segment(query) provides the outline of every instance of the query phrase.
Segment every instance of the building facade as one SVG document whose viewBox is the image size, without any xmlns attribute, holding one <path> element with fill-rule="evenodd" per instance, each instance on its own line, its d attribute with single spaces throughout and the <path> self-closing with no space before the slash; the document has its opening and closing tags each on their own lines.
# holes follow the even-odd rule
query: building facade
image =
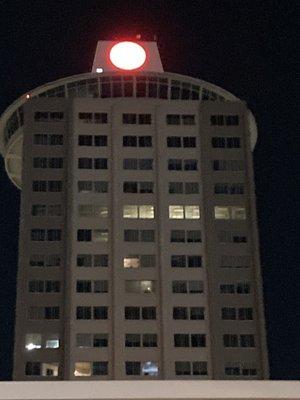
<svg viewBox="0 0 300 400">
<path fill-rule="evenodd" d="M 58 80 L 36 89 L 17 100 L 0 118 L 1 148 L 9 178 L 22 190 L 21 205 L 14 363 L 14 380 L 58 379 L 69 380 L 96 379 L 116 380 L 133 379 L 268 379 L 268 373 L 252 161 L 257 132 L 254 118 L 244 102 L 222 89 L 198 79 L 162 71 L 153 49 L 157 44 L 141 42 L 148 58 L 142 67 L 125 71 L 108 63 L 98 47 L 92 72 Z M 114 42 L 100 42 L 110 48 Z M 151 55 L 156 64 L 151 67 Z"/>
</svg>

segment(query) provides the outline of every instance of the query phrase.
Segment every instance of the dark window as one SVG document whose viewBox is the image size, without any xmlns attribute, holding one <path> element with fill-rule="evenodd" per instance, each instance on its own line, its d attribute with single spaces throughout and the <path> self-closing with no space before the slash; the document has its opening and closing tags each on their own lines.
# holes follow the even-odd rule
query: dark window
<svg viewBox="0 0 300 400">
<path fill-rule="evenodd" d="M 139 170 L 152 170 L 153 168 L 153 159 L 139 159 Z"/>
<path fill-rule="evenodd" d="M 173 242 L 185 242 L 185 231 L 183 230 L 171 230 L 170 241 Z"/>
<path fill-rule="evenodd" d="M 181 147 L 181 137 L 171 136 L 172 137 L 167 137 L 167 147 L 177 147 L 177 148 Z"/>
<path fill-rule="evenodd" d="M 177 347 L 189 347 L 189 334 L 174 334 L 174 346 Z"/>
<path fill-rule="evenodd" d="M 88 242 L 92 240 L 92 230 L 90 229 L 81 229 L 77 230 L 77 241 L 84 241 Z"/>
<path fill-rule="evenodd" d="M 174 307 L 173 310 L 173 319 L 178 320 L 187 320 L 188 318 L 188 314 L 187 307 Z"/>
<path fill-rule="evenodd" d="M 140 182 L 139 185 L 139 192 L 142 193 L 153 193 L 153 186 L 154 186 L 153 182 Z"/>
<path fill-rule="evenodd" d="M 138 242 L 139 240 L 139 231 L 137 230 L 130 229 L 128 230 L 124 230 L 124 241 L 127 242 Z"/>
<path fill-rule="evenodd" d="M 204 307 L 191 307 L 190 310 L 190 320 L 204 320 Z"/>
<path fill-rule="evenodd" d="M 143 242 L 154 242 L 155 240 L 155 231 L 153 230 L 141 230 L 140 233 L 140 241 Z"/>
<path fill-rule="evenodd" d="M 140 319 L 140 308 L 138 307 L 125 307 L 125 319 L 130 320 L 136 320 Z"/>
<path fill-rule="evenodd" d="M 138 186 L 137 182 L 124 182 L 123 185 L 123 192 L 126 193 L 137 193 L 138 191 Z"/>
<path fill-rule="evenodd" d="M 156 308 L 154 307 L 142 307 L 142 319 L 147 320 L 155 320 L 156 318 Z"/>
<path fill-rule="evenodd" d="M 186 267 L 186 256 L 184 255 L 172 255 L 171 258 L 171 267 L 177 267 L 182 268 Z M 181 232 L 185 232 L 183 231 L 178 231 Z"/>
<path fill-rule="evenodd" d="M 94 161 L 94 169 L 106 169 L 108 168 L 107 159 L 105 158 L 95 158 Z"/>
<path fill-rule="evenodd" d="M 141 363 L 136 361 L 128 361 L 124 363 L 126 364 L 125 365 L 126 375 L 131 375 L 129 376 L 136 375 L 140 375 L 141 373 Z"/>
<path fill-rule="evenodd" d="M 93 162 L 92 158 L 79 158 L 78 161 L 78 168 L 81 169 L 92 169 L 93 167 Z"/>
<path fill-rule="evenodd" d="M 139 142 L 139 147 L 152 147 L 152 137 L 150 136 L 141 136 L 138 138 Z"/>
<path fill-rule="evenodd" d="M 169 159 L 168 162 L 168 170 L 182 170 L 182 160 L 178 159 Z"/>
<path fill-rule="evenodd" d="M 190 230 L 192 231 L 187 231 L 187 243 L 192 242 L 196 243 L 197 242 L 201 242 L 201 231 L 197 230 Z"/>
<path fill-rule="evenodd" d="M 188 267 L 191 268 L 198 268 L 202 267 L 202 257 L 200 256 L 189 255 L 188 257 L 187 255 L 188 263 Z"/>
<path fill-rule="evenodd" d="M 103 135 L 98 135 L 94 136 L 94 145 L 98 147 L 103 147 L 107 146 L 107 136 Z"/>
<path fill-rule="evenodd" d="M 183 137 L 183 147 L 188 148 L 195 148 L 196 146 L 196 137 Z"/>
<path fill-rule="evenodd" d="M 191 346 L 194 347 L 206 347 L 206 335 L 204 334 L 191 334 Z"/>
<path fill-rule="evenodd" d="M 239 125 L 239 116 L 237 115 L 229 115 L 225 116 L 226 125 L 230 126 L 235 125 Z"/>
<path fill-rule="evenodd" d="M 180 115 L 174 114 L 168 114 L 166 117 L 166 123 L 169 125 L 180 125 Z"/>
<path fill-rule="evenodd" d="M 199 184 L 196 182 L 186 182 L 185 185 L 185 193 L 188 194 L 198 194 L 199 192 Z"/>
<path fill-rule="evenodd" d="M 183 125 L 195 125 L 195 115 L 183 115 L 181 116 Z"/>
<path fill-rule="evenodd" d="M 146 124 L 149 125 L 151 124 L 151 114 L 139 114 L 138 117 L 138 123 L 144 125 Z"/>
<path fill-rule="evenodd" d="M 79 293 L 90 293 L 92 292 L 92 288 L 91 281 L 89 280 L 78 280 L 76 284 L 76 291 Z"/>
<path fill-rule="evenodd" d="M 78 145 L 81 146 L 92 146 L 93 142 L 92 141 L 92 135 L 79 135 L 78 138 Z"/>
<path fill-rule="evenodd" d="M 94 116 L 94 122 L 98 124 L 107 124 L 108 120 L 108 114 L 106 113 L 95 113 Z"/>
<path fill-rule="evenodd" d="M 182 194 L 183 192 L 183 183 L 181 182 L 169 182 L 169 193 L 172 194 Z"/>
<path fill-rule="evenodd" d="M 94 262 L 94 267 L 108 267 L 109 260 L 109 256 L 106 254 L 97 254 L 93 256 Z"/>
<path fill-rule="evenodd" d="M 136 124 L 137 122 L 137 118 L 136 114 L 130 113 L 123 113 L 122 118 L 123 124 Z"/>
<path fill-rule="evenodd" d="M 87 320 L 91 319 L 92 316 L 91 311 L 91 307 L 85 306 L 78 306 L 76 309 L 76 318 L 79 320 L 83 320 L 81 319 Z"/>
<path fill-rule="evenodd" d="M 44 315 L 45 319 L 59 319 L 60 317 L 60 311 L 59 307 L 55 306 L 51 307 L 45 307 L 44 311 Z"/>
<path fill-rule="evenodd" d="M 137 137 L 135 136 L 123 136 L 123 146 L 126 147 L 137 147 Z"/>
<path fill-rule="evenodd" d="M 108 319 L 108 307 L 102 306 L 97 306 L 93 307 L 93 318 L 99 320 L 104 320 Z"/>
<path fill-rule="evenodd" d="M 225 148 L 226 146 L 226 139 L 222 137 L 213 137 L 212 140 L 212 147 L 215 148 Z"/>
<path fill-rule="evenodd" d="M 98 376 L 101 375 L 108 375 L 108 362 L 106 361 L 96 361 L 98 362 L 93 362 L 93 370 L 92 375 Z"/>
<path fill-rule="evenodd" d="M 184 170 L 187 171 L 194 171 L 198 169 L 197 166 L 197 162 L 198 164 L 197 160 L 192 160 L 192 159 L 190 160 L 184 160 Z"/>
<path fill-rule="evenodd" d="M 137 170 L 138 164 L 138 160 L 136 159 L 124 159 L 123 162 L 123 169 L 126 170 Z"/>
</svg>

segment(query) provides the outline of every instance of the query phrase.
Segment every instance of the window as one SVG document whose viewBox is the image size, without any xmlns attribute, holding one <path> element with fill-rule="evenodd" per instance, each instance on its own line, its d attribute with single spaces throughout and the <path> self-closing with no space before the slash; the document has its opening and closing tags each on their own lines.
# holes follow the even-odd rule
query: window
<svg viewBox="0 0 300 400">
<path fill-rule="evenodd" d="M 210 122 L 212 126 L 219 126 L 226 125 L 228 126 L 239 125 L 239 116 L 237 115 L 212 115 L 210 119 Z"/>
<path fill-rule="evenodd" d="M 240 346 L 243 347 L 255 347 L 255 344 L 254 335 L 250 334 L 244 334 L 240 335 Z"/>
<path fill-rule="evenodd" d="M 239 375 L 246 376 L 256 376 L 257 374 L 257 370 L 255 366 L 251 363 L 243 363 L 231 362 L 227 362 L 225 363 L 225 367 L 224 369 L 225 375 L 232 376 L 241 376 Z"/>
<path fill-rule="evenodd" d="M 180 159 L 169 159 L 168 162 L 168 170 L 173 171 L 177 171 L 182 170 L 182 160 Z"/>
<path fill-rule="evenodd" d="M 48 161 L 49 165 L 49 168 L 58 169 L 64 168 L 63 167 L 63 158 L 53 157 L 51 159 L 50 157 Z"/>
<path fill-rule="evenodd" d="M 107 136 L 103 135 L 95 135 L 94 138 L 94 146 L 99 147 L 106 147 L 107 145 Z"/>
<path fill-rule="evenodd" d="M 124 159 L 123 162 L 123 169 L 126 170 L 152 170 L 153 168 L 153 159 Z"/>
<path fill-rule="evenodd" d="M 45 157 L 34 157 L 33 160 L 33 168 L 47 168 L 48 159 Z"/>
<path fill-rule="evenodd" d="M 156 264 L 156 259 L 155 255 L 134 255 L 130 256 L 124 257 L 123 262 L 123 267 L 126 268 L 137 268 L 141 267 L 143 268 L 154 267 Z"/>
<path fill-rule="evenodd" d="M 187 361 L 176 361 L 175 364 L 175 374 L 178 375 L 207 375 L 207 362 L 203 361 L 195 361 L 191 362 Z"/>
<path fill-rule="evenodd" d="M 84 333 L 80 333 L 76 335 L 76 343 L 77 347 L 81 348 L 102 347 L 107 347 L 108 345 L 108 334 L 104 333 L 104 334 L 99 333 L 99 334 Z"/>
<path fill-rule="evenodd" d="M 78 192 L 81 193 L 107 193 L 108 191 L 108 182 L 106 181 L 78 181 Z"/>
<path fill-rule="evenodd" d="M 60 344 L 59 335 L 57 334 L 48 334 L 46 337 L 45 344 L 45 348 L 54 349 L 59 348 Z"/>
<path fill-rule="evenodd" d="M 155 240 L 155 231 L 153 230 L 134 230 L 130 229 L 128 230 L 124 230 L 124 241 L 127 242 L 139 242 L 137 241 L 144 242 L 154 242 Z"/>
<path fill-rule="evenodd" d="M 79 158 L 78 161 L 78 168 L 81 169 L 92 169 L 93 163 L 93 162 L 92 158 Z"/>
<path fill-rule="evenodd" d="M 226 231 L 220 231 L 218 234 L 218 238 L 221 243 L 247 243 L 247 238 L 245 235 L 238 233 L 234 233 Z"/>
<path fill-rule="evenodd" d="M 198 161 L 193 159 L 189 159 L 191 160 L 184 160 L 184 170 L 187 171 L 196 171 L 198 168 L 197 163 L 198 165 Z"/>
<path fill-rule="evenodd" d="M 48 122 L 48 121 L 52 122 L 57 121 L 55 122 L 60 121 L 64 118 L 64 113 L 62 112 L 48 112 L 42 111 L 44 112 L 35 112 L 34 117 L 35 122 Z"/>
<path fill-rule="evenodd" d="M 181 137 L 173 136 L 169 137 L 167 137 L 167 147 L 182 147 L 181 141 Z"/>
<path fill-rule="evenodd" d="M 195 125 L 195 115 L 185 115 L 171 114 L 167 114 L 166 119 L 167 126 L 168 125 L 181 125 L 179 124 L 186 125 Z"/>
<path fill-rule="evenodd" d="M 129 361 L 125 362 L 125 367 L 126 375 L 140 375 L 141 373 L 141 363 L 136 361 Z"/>
<path fill-rule="evenodd" d="M 204 293 L 204 286 L 203 281 L 188 281 L 188 285 L 189 293 Z"/>
<path fill-rule="evenodd" d="M 235 293 L 235 288 L 234 284 L 221 284 L 220 287 L 220 293 L 225 294 L 231 294 Z"/>
<path fill-rule="evenodd" d="M 180 115 L 174 114 L 168 114 L 166 117 L 166 121 L 167 125 L 180 125 Z"/>
<path fill-rule="evenodd" d="M 171 230 L 170 241 L 174 243 L 181 243 L 185 242 L 185 231 L 183 230 Z"/>
<path fill-rule="evenodd" d="M 142 375 L 147 376 L 157 376 L 158 374 L 158 364 L 157 362 L 147 361 L 145 362 L 143 362 L 142 365 L 141 372 L 142 370 Z"/>
<path fill-rule="evenodd" d="M 78 306 L 76 310 L 76 316 L 77 320 L 88 320 L 92 318 L 91 307 L 87 306 Z"/>
<path fill-rule="evenodd" d="M 47 145 L 48 143 L 48 135 L 46 134 L 34 134 L 33 139 L 33 144 L 38 145 Z"/>
<path fill-rule="evenodd" d="M 213 160 L 213 170 L 216 171 L 243 171 L 244 169 L 244 164 L 243 160 Z"/>
<path fill-rule="evenodd" d="M 78 117 L 80 121 L 85 123 L 89 123 L 106 124 L 108 121 L 108 117 L 107 113 L 94 113 L 84 112 L 80 112 L 78 115 Z"/>
<path fill-rule="evenodd" d="M 48 181 L 48 191 L 51 192 L 61 192 L 62 190 L 62 181 Z"/>
<path fill-rule="evenodd" d="M 107 159 L 105 158 L 95 158 L 94 161 L 94 169 L 107 169 L 108 167 Z"/>
<path fill-rule="evenodd" d="M 92 146 L 93 144 L 93 136 L 91 135 L 79 135 L 78 138 L 78 145 L 81 146 Z"/>
<path fill-rule="evenodd" d="M 183 183 L 181 182 L 169 182 L 169 193 L 172 194 L 182 194 L 183 192 Z"/>
<path fill-rule="evenodd" d="M 195 148 L 196 146 L 196 137 L 191 137 L 187 136 L 189 137 L 185 137 L 181 138 L 183 139 L 183 147 L 186 148 Z"/>
<path fill-rule="evenodd" d="M 245 207 L 239 206 L 216 206 L 214 207 L 215 219 L 237 219 L 242 220 L 246 219 L 246 211 Z"/>
<path fill-rule="evenodd" d="M 142 293 L 147 294 L 154 293 L 155 291 L 155 281 L 151 280 L 126 280 L 125 283 L 125 292 L 130 293 Z"/>
<path fill-rule="evenodd" d="M 135 205 L 127 205 L 123 206 L 123 218 L 134 218 L 149 219 L 153 219 L 154 217 L 154 206 L 150 205 L 143 205 L 139 206 Z"/>
<path fill-rule="evenodd" d="M 139 192 L 142 193 L 153 193 L 153 191 L 154 183 L 152 182 L 139 182 Z"/>
<path fill-rule="evenodd" d="M 95 361 L 97 362 L 93 362 L 93 373 L 92 371 L 93 376 L 109 375 L 108 374 L 108 362 L 106 361 Z"/>
<path fill-rule="evenodd" d="M 136 146 L 143 147 L 152 147 L 152 137 L 150 136 L 138 136 L 140 137 L 134 136 L 123 136 L 123 147 L 138 147 Z"/>
<path fill-rule="evenodd" d="M 108 242 L 108 230 L 106 229 L 97 229 L 93 230 L 93 242 Z"/>
<path fill-rule="evenodd" d="M 238 347 L 238 335 L 234 334 L 224 334 L 223 337 L 223 343 L 224 347 Z"/>
<path fill-rule="evenodd" d="M 58 377 L 59 363 L 53 362 L 47 363 L 33 362 L 29 361 L 31 362 L 26 362 L 25 371 L 25 375 L 30 376 L 39 376 L 54 377 Z"/>
<path fill-rule="evenodd" d="M 26 334 L 25 339 L 25 346 L 26 350 L 31 351 L 31 350 L 40 349 L 42 346 L 42 335 L 37 333 L 29 333 L 31 334 Z"/>
<path fill-rule="evenodd" d="M 238 311 L 238 319 L 241 320 L 253 320 L 253 309 L 251 308 L 239 308 Z"/>
<path fill-rule="evenodd" d="M 130 320 L 136 320 L 140 319 L 140 308 L 138 307 L 125 307 L 125 319 Z"/>
<path fill-rule="evenodd" d="M 187 243 L 197 243 L 201 242 L 201 231 L 199 230 L 188 230 L 190 231 L 186 231 L 186 239 Z"/>
<path fill-rule="evenodd" d="M 188 194 L 198 194 L 199 192 L 199 184 L 196 182 L 186 182 L 185 185 L 185 193 Z"/>
<path fill-rule="evenodd" d="M 94 293 L 108 293 L 109 289 L 108 282 L 107 280 L 95 280 L 94 283 Z"/>
<path fill-rule="evenodd" d="M 33 181 L 32 184 L 32 191 L 35 192 L 46 192 L 47 190 L 47 181 Z"/>
<path fill-rule="evenodd" d="M 173 319 L 176 320 L 187 320 L 188 318 L 188 311 L 187 307 L 174 307 L 173 310 Z"/>
<path fill-rule="evenodd" d="M 204 307 L 190 307 L 190 320 L 204 320 Z"/>
<path fill-rule="evenodd" d="M 123 113 L 122 120 L 124 125 L 125 124 L 136 124 L 137 122 L 137 118 L 136 114 L 130 113 Z"/>
<path fill-rule="evenodd" d="M 156 318 L 156 308 L 154 307 L 142 307 L 142 319 L 147 320 L 155 320 Z"/>
<path fill-rule="evenodd" d="M 32 214 L 34 216 L 45 216 L 46 214 L 46 205 L 36 204 L 32 205 L 31 215 Z"/>
<path fill-rule="evenodd" d="M 212 147 L 217 148 L 240 148 L 241 146 L 241 138 L 239 137 L 213 137 L 212 140 Z"/>
<path fill-rule="evenodd" d="M 225 320 L 235 320 L 236 318 L 236 309 L 233 307 L 223 307 L 221 311 L 222 313 L 222 319 Z"/>
<path fill-rule="evenodd" d="M 78 212 L 79 216 L 84 217 L 94 217 L 107 218 L 108 216 L 108 207 L 98 205 L 88 204 L 80 204 L 78 207 Z"/>
<path fill-rule="evenodd" d="M 51 319 L 49 320 L 58 319 L 60 318 L 60 311 L 59 307 L 55 306 L 51 306 L 49 307 L 45 307 L 44 311 L 44 315 L 45 319 Z"/>
<path fill-rule="evenodd" d="M 74 376 L 79 377 L 87 377 L 91 376 L 92 373 L 91 368 L 91 362 L 75 362 L 75 365 Z"/>
<path fill-rule="evenodd" d="M 200 210 L 199 206 L 191 206 L 175 205 L 171 205 L 173 206 L 169 206 L 169 218 L 172 219 L 199 219 L 200 217 Z"/>
<path fill-rule="evenodd" d="M 214 185 L 214 193 L 217 194 L 244 194 L 244 184 L 240 183 L 233 184 L 225 183 L 218 183 Z"/>
<path fill-rule="evenodd" d="M 140 347 L 141 345 L 141 335 L 139 334 L 126 334 L 125 337 L 125 347 Z"/>
<path fill-rule="evenodd" d="M 181 116 L 182 124 L 185 125 L 195 125 L 195 115 L 183 115 Z"/>
<path fill-rule="evenodd" d="M 247 282 L 239 282 L 238 284 L 237 282 L 236 288 L 236 292 L 239 294 L 249 294 L 250 292 L 250 284 Z"/>
<path fill-rule="evenodd" d="M 145 125 L 150 125 L 151 123 L 151 114 L 139 114 L 138 117 L 138 123 L 143 125 L 147 124 Z"/>
<path fill-rule="evenodd" d="M 93 307 L 93 315 L 94 319 L 99 320 L 104 320 L 108 319 L 108 307 L 104 306 L 95 306 L 97 307 Z"/>
<path fill-rule="evenodd" d="M 173 281 L 172 284 L 172 292 L 175 293 L 188 293 L 187 285 L 187 281 Z"/>
<path fill-rule="evenodd" d="M 91 281 L 87 280 L 78 280 L 76 284 L 76 289 L 77 293 L 91 293 L 92 289 L 91 285 Z"/>
<path fill-rule="evenodd" d="M 157 347 L 157 334 L 143 334 L 142 337 L 142 341 L 143 347 Z"/>
<path fill-rule="evenodd" d="M 222 268 L 249 268 L 251 261 L 250 256 L 246 255 L 239 255 L 235 256 L 229 255 L 221 255 L 219 265 Z"/>
</svg>

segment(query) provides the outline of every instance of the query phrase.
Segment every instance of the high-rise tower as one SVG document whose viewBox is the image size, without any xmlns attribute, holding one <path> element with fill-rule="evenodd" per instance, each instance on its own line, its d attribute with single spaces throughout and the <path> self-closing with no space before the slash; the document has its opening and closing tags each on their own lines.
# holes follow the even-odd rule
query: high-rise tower
<svg viewBox="0 0 300 400">
<path fill-rule="evenodd" d="M 254 118 L 244 102 L 219 87 L 191 77 L 164 72 L 155 42 L 107 42 L 98 43 L 92 72 L 58 80 L 35 89 L 21 97 L 4 112 L 0 121 L 0 147 L 10 179 L 22 190 L 14 362 L 14 379 L 266 379 L 268 375 L 252 160 L 257 133 Z"/>
</svg>

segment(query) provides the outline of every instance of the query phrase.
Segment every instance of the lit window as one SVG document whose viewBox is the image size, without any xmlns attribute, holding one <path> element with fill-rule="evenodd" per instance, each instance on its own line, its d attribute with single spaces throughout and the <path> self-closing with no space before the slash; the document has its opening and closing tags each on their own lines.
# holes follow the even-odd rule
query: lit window
<svg viewBox="0 0 300 400">
<path fill-rule="evenodd" d="M 50 348 L 55 349 L 60 347 L 60 343 L 59 336 L 58 334 L 48 334 L 45 341 L 45 348 Z"/>
<path fill-rule="evenodd" d="M 150 280 L 140 280 L 142 281 L 134 280 L 129 280 L 125 281 L 125 291 L 128 293 L 146 293 L 144 294 L 150 293 L 154 293 L 155 291 L 155 282 Z"/>
<path fill-rule="evenodd" d="M 246 219 L 246 212 L 245 207 L 232 206 L 231 209 L 231 215 L 232 219 L 237 219 L 242 220 Z"/>
<path fill-rule="evenodd" d="M 104 229 L 96 229 L 94 230 L 93 231 L 93 241 L 96 242 L 108 242 L 108 230 Z"/>
<path fill-rule="evenodd" d="M 183 219 L 184 217 L 184 207 L 179 205 L 172 205 L 174 206 L 169 206 L 169 218 L 172 219 Z"/>
<path fill-rule="evenodd" d="M 138 206 L 132 205 L 127 205 L 123 206 L 123 218 L 138 218 Z"/>
<path fill-rule="evenodd" d="M 230 214 L 229 207 L 227 207 L 215 206 L 214 211 L 215 209 L 215 218 L 218 219 L 230 219 Z"/>
<path fill-rule="evenodd" d="M 92 375 L 91 368 L 91 362 L 76 362 L 75 365 L 74 375 L 77 376 L 79 376 L 88 377 Z"/>
<path fill-rule="evenodd" d="M 152 219 L 154 218 L 154 206 L 150 205 L 141 205 L 143 206 L 139 206 L 139 218 Z"/>
<path fill-rule="evenodd" d="M 37 349 L 40 349 L 42 346 L 42 339 L 41 334 L 31 333 L 30 334 L 26 334 L 25 341 L 25 348 L 29 351 Z"/>
<path fill-rule="evenodd" d="M 158 364 L 157 362 L 147 361 L 145 362 L 143 362 L 141 367 L 142 375 L 149 376 L 158 376 Z"/>
<path fill-rule="evenodd" d="M 200 211 L 199 206 L 185 206 L 185 218 L 188 219 L 199 219 L 200 217 Z"/>
<path fill-rule="evenodd" d="M 124 268 L 139 268 L 140 266 L 140 260 L 138 256 L 129 256 L 124 258 L 123 263 Z"/>
</svg>

